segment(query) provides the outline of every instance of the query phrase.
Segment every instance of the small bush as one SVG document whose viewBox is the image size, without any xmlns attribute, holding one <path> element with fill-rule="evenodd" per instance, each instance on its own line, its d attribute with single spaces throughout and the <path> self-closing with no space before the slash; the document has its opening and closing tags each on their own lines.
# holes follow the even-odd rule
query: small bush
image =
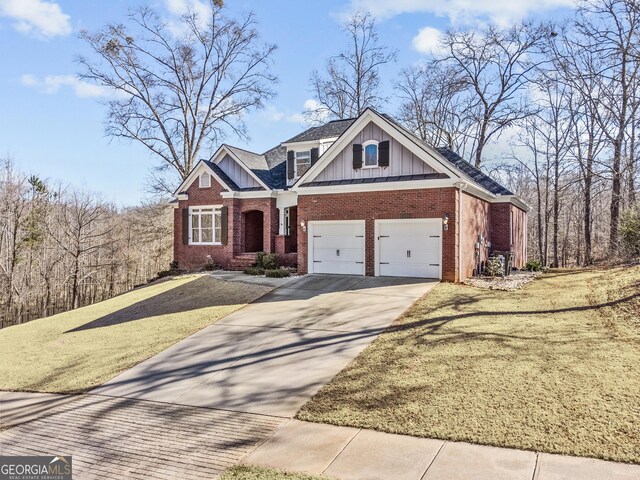
<svg viewBox="0 0 640 480">
<path fill-rule="evenodd" d="M 265 274 L 265 269 L 260 267 L 254 267 L 256 266 L 252 267 L 245 268 L 243 272 L 248 275 L 260 276 Z"/>
<path fill-rule="evenodd" d="M 542 265 L 540 261 L 540 260 L 535 259 L 537 260 L 530 260 L 525 264 L 524 269 L 528 271 L 535 272 L 543 271 L 542 270 Z"/>
<path fill-rule="evenodd" d="M 159 279 L 178 275 L 182 273 L 181 271 L 177 269 L 171 268 L 172 269 L 161 271 L 160 270 L 157 274 L 157 278 Z"/>
<path fill-rule="evenodd" d="M 265 276 L 271 278 L 283 278 L 288 277 L 290 276 L 290 272 L 285 269 L 280 268 L 276 269 L 269 269 L 265 271 Z"/>
<path fill-rule="evenodd" d="M 632 256 L 640 256 L 640 206 L 636 206 L 628 210 L 623 214 L 620 226 L 620 244 L 622 253 Z"/>
<path fill-rule="evenodd" d="M 281 266 L 281 262 L 279 257 L 276 253 L 272 254 L 263 252 L 259 252 L 256 256 L 256 261 L 255 266 L 262 268 L 266 270 L 272 270 L 277 269 Z"/>
<path fill-rule="evenodd" d="M 502 261 L 496 257 L 491 257 L 487 259 L 485 266 L 485 275 L 490 276 L 504 276 L 504 269 Z"/>
</svg>

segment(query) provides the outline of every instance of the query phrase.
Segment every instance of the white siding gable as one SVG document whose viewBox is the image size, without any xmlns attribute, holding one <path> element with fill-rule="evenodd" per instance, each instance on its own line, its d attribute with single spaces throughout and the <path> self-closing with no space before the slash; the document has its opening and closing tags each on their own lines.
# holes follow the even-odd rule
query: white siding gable
<svg viewBox="0 0 640 480">
<path fill-rule="evenodd" d="M 237 163 L 229 154 L 225 154 L 223 158 L 217 162 L 217 165 L 241 188 L 261 187 L 261 185 L 249 174 L 245 168 Z"/>
<path fill-rule="evenodd" d="M 336 154 L 334 158 L 312 181 L 328 181 L 348 179 L 373 178 L 406 175 L 438 173 L 373 122 L 369 122 L 342 151 Z M 390 158 L 389 167 L 364 168 L 357 170 L 353 170 L 353 144 L 363 144 L 370 140 L 381 141 L 390 140 Z"/>
</svg>

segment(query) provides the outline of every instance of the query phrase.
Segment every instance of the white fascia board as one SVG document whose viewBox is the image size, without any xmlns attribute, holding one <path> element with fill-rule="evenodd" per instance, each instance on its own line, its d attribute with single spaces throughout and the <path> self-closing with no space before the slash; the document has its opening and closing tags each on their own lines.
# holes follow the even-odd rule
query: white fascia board
<svg viewBox="0 0 640 480">
<path fill-rule="evenodd" d="M 257 198 L 275 198 L 278 192 L 271 190 L 261 190 L 257 191 L 235 191 L 221 192 L 221 198 L 236 198 L 240 199 Z"/>
<path fill-rule="evenodd" d="M 178 194 L 182 191 L 185 185 L 188 187 L 195 179 L 198 176 L 202 173 L 205 172 L 209 173 L 217 182 L 228 190 L 232 191 L 232 188 L 223 181 L 203 160 L 199 160 L 198 162 L 186 179 L 179 186 L 174 193 L 174 195 L 177 199 Z"/>
<path fill-rule="evenodd" d="M 393 190 L 429 189 L 436 188 L 454 188 L 454 179 L 436 179 L 434 180 L 418 180 L 399 182 L 365 183 L 357 184 L 339 185 L 306 187 L 299 187 L 294 190 L 299 196 L 304 195 L 329 194 L 339 194 L 361 192 L 388 191 Z"/>
<path fill-rule="evenodd" d="M 526 212 L 529 212 L 532 207 L 525 202 L 519 197 L 515 195 L 501 195 L 496 197 L 493 203 L 511 203 Z"/>
<path fill-rule="evenodd" d="M 442 156 L 435 150 L 429 148 L 425 145 L 419 145 L 405 133 L 386 119 L 368 108 L 324 153 L 317 163 L 313 166 L 300 178 L 296 182 L 292 188 L 296 191 L 297 185 L 312 181 L 331 161 L 335 159 L 335 155 L 344 149 L 351 142 L 354 137 L 354 133 L 358 132 L 371 121 L 419 158 L 436 171 L 440 173 L 448 173 L 456 179 L 462 178 L 462 173 L 447 161 L 441 161 Z"/>
<path fill-rule="evenodd" d="M 213 162 L 217 164 L 225 157 L 220 155 L 223 151 L 230 155 L 233 160 L 237 163 L 253 178 L 263 187 L 268 190 L 271 188 L 265 184 L 250 168 L 246 166 L 236 154 L 228 148 L 226 144 L 223 144 L 212 158 L 214 158 Z"/>
<path fill-rule="evenodd" d="M 283 143 L 280 145 L 285 147 L 289 150 L 304 150 L 309 149 L 315 147 L 319 147 L 321 140 L 313 140 L 309 141 L 295 142 L 287 143 Z"/>
</svg>

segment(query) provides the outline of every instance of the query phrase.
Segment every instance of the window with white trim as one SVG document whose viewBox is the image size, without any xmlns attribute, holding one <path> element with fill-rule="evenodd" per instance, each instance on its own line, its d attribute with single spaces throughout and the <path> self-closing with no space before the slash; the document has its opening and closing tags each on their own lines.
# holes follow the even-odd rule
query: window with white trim
<svg viewBox="0 0 640 480">
<path fill-rule="evenodd" d="M 363 167 L 378 167 L 378 141 L 368 141 L 363 144 L 364 158 Z"/>
<path fill-rule="evenodd" d="M 311 164 L 311 153 L 309 149 L 305 151 L 299 151 L 295 152 L 295 166 L 296 178 L 301 176 L 310 168 Z"/>
<path fill-rule="evenodd" d="M 203 172 L 199 177 L 199 187 L 202 188 L 209 188 L 211 185 L 211 177 L 209 173 L 205 172 Z"/>
<path fill-rule="evenodd" d="M 199 206 L 197 207 L 189 207 L 189 224 L 190 232 L 189 243 L 193 245 L 216 245 L 221 244 L 221 206 Z"/>
</svg>

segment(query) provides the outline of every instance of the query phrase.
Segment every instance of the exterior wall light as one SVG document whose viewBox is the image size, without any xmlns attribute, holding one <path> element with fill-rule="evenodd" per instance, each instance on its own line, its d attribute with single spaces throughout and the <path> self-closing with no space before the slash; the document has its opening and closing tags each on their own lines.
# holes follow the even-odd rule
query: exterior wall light
<svg viewBox="0 0 640 480">
<path fill-rule="evenodd" d="M 442 218 L 443 224 L 443 228 L 446 232 L 448 229 L 448 224 L 449 218 L 448 214 L 445 213 Z"/>
<path fill-rule="evenodd" d="M 306 232 L 306 224 L 304 220 L 301 220 L 300 223 L 301 229 L 302 227 L 303 232 Z"/>
</svg>

